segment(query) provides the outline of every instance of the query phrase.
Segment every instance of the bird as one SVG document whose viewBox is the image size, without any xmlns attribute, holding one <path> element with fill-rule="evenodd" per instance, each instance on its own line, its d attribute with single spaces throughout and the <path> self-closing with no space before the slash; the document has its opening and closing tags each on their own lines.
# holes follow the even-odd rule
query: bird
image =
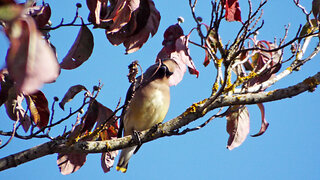
<svg viewBox="0 0 320 180">
<path fill-rule="evenodd" d="M 168 111 L 170 102 L 170 98 L 169 77 L 172 76 L 176 68 L 179 68 L 177 63 L 173 60 L 169 59 L 165 59 L 149 67 L 142 76 L 140 76 L 136 79 L 136 83 L 132 84 L 131 85 L 128 90 L 126 98 L 127 108 L 124 109 L 121 115 L 119 128 L 118 133 L 118 137 L 122 137 L 122 129 L 124 136 L 133 135 L 137 132 L 152 128 L 163 121 Z M 116 165 L 116 170 L 124 173 L 127 171 L 128 165 L 129 160 L 132 156 L 140 147 L 142 145 L 137 145 L 122 149 L 117 166 Z"/>
</svg>

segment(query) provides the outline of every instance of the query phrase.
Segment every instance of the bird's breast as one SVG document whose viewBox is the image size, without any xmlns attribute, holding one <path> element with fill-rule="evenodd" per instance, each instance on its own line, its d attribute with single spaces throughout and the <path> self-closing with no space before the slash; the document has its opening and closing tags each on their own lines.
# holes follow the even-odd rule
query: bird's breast
<svg viewBox="0 0 320 180">
<path fill-rule="evenodd" d="M 140 131 L 151 128 L 154 125 L 163 121 L 167 113 L 169 107 L 170 99 L 169 87 L 165 87 L 159 88 L 150 86 L 152 87 L 146 87 L 139 91 L 137 91 L 132 99 L 124 118 L 124 125 L 126 133 L 124 134 L 131 134 L 132 130 Z"/>
</svg>

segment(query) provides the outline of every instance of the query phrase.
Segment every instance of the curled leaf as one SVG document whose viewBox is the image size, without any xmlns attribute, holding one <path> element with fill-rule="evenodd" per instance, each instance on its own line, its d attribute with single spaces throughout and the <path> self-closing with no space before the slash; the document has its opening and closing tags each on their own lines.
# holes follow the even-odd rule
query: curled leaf
<svg viewBox="0 0 320 180">
<path fill-rule="evenodd" d="M 87 91 L 87 89 L 82 85 L 76 85 L 71 87 L 70 87 L 67 92 L 64 96 L 60 103 L 59 104 L 60 108 L 64 110 L 64 106 L 67 102 L 71 101 L 74 97 L 76 95 L 83 90 Z"/>
<path fill-rule="evenodd" d="M 93 36 L 91 32 L 86 25 L 82 25 L 77 37 L 71 48 L 66 55 L 60 65 L 61 69 L 73 69 L 78 67 L 87 60 L 91 56 L 93 49 L 94 45 Z"/>
<path fill-rule="evenodd" d="M 34 6 L 32 6 L 26 9 L 28 15 L 29 15 L 33 18 L 36 23 L 38 28 L 42 28 L 48 23 L 51 16 L 51 9 L 49 5 L 47 3 L 37 7 L 35 3 Z"/>
<path fill-rule="evenodd" d="M 50 112 L 48 106 L 48 102 L 45 96 L 41 91 L 37 91 L 37 92 L 32 94 L 28 96 L 26 96 L 27 103 L 30 110 L 31 116 L 32 119 L 39 129 L 40 129 L 47 126 L 49 121 Z"/>
<path fill-rule="evenodd" d="M 161 17 L 152 0 L 141 0 L 139 6 L 136 10 L 132 12 L 130 21 L 118 31 L 111 30 L 107 30 L 106 33 L 108 40 L 114 45 L 118 45 L 122 43 L 126 48 L 126 53 L 132 53 L 140 49 L 149 37 L 151 33 L 152 37 L 157 32 Z"/>
<path fill-rule="evenodd" d="M 246 106 L 238 107 L 240 106 L 231 106 L 229 110 L 231 111 L 226 115 L 227 123 L 227 131 L 229 134 L 229 136 L 227 148 L 231 150 L 241 145 L 245 140 L 249 132 L 250 126 L 250 121 L 249 114 L 248 110 Z"/>
<path fill-rule="evenodd" d="M 185 67 L 187 66 L 190 74 L 195 74 L 198 78 L 199 73 L 196 69 L 191 57 L 189 53 L 188 42 L 189 36 L 185 36 L 183 35 L 183 31 L 180 26 L 181 25 L 177 24 L 171 26 L 165 31 L 163 44 L 164 46 L 158 54 L 156 59 L 156 63 L 157 62 L 163 59 L 171 59 L 175 61 L 179 66 L 179 68 L 176 68 L 174 74 L 169 78 L 169 82 L 170 86 L 175 85 L 177 85 L 182 79 L 187 68 Z"/>
<path fill-rule="evenodd" d="M 21 125 L 22 125 L 25 132 L 27 132 L 30 127 L 31 123 L 31 119 L 30 118 L 26 113 L 26 112 L 22 106 L 22 102 L 24 98 L 25 97 L 21 94 L 17 94 L 16 90 L 15 88 L 11 88 L 8 93 L 8 98 L 6 102 L 5 101 L 5 106 L 8 117 L 14 121 L 20 121 Z"/>
<path fill-rule="evenodd" d="M 258 133 L 250 136 L 255 137 L 262 135 L 263 134 L 264 134 L 267 129 L 269 125 L 269 124 L 266 120 L 265 116 L 265 112 L 264 105 L 261 103 L 259 103 L 257 104 L 260 110 L 261 114 L 261 121 L 262 119 L 261 127 Z"/>
<path fill-rule="evenodd" d="M 24 92 L 24 94 L 31 94 L 35 92 L 45 83 L 49 83 L 55 81 L 58 76 L 59 76 L 60 70 L 56 57 L 52 49 L 48 44 L 41 36 L 36 27 L 35 23 L 31 17 L 23 17 L 13 22 L 8 28 L 7 32 L 11 43 L 7 54 L 6 61 L 7 66 L 9 74 L 15 82 L 16 87 L 19 92 Z"/>
</svg>

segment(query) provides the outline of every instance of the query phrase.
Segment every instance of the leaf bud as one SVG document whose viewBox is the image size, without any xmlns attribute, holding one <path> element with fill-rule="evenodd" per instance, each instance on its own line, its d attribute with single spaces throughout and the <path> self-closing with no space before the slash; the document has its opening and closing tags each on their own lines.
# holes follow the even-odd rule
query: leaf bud
<svg viewBox="0 0 320 180">
<path fill-rule="evenodd" d="M 54 101 L 59 101 L 59 99 L 56 95 L 54 98 Z"/>
<path fill-rule="evenodd" d="M 184 22 L 184 18 L 180 16 L 180 17 L 177 18 L 178 22 L 178 24 L 183 23 Z"/>
<path fill-rule="evenodd" d="M 82 4 L 81 3 L 77 3 L 76 6 L 77 8 L 81 8 L 82 6 Z"/>
</svg>

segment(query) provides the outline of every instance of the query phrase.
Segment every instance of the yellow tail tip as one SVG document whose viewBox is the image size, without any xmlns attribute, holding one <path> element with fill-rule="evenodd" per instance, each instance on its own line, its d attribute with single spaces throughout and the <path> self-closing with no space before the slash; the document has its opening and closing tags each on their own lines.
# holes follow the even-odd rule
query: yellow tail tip
<svg viewBox="0 0 320 180">
<path fill-rule="evenodd" d="M 127 169 L 122 167 L 116 166 L 116 170 L 118 171 L 122 171 L 120 172 L 124 173 L 128 170 Z"/>
</svg>

